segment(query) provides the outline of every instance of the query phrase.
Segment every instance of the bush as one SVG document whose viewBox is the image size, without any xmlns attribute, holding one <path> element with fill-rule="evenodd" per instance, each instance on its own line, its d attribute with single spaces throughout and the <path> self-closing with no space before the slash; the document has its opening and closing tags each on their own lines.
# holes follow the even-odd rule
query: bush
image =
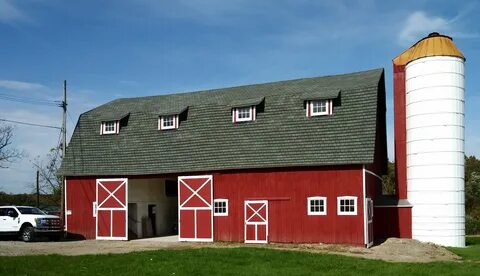
<svg viewBox="0 0 480 276">
<path fill-rule="evenodd" d="M 467 215 L 466 217 L 466 221 L 465 225 L 466 229 L 466 234 L 469 235 L 476 235 L 480 234 L 480 218 L 478 218 Z"/>
</svg>

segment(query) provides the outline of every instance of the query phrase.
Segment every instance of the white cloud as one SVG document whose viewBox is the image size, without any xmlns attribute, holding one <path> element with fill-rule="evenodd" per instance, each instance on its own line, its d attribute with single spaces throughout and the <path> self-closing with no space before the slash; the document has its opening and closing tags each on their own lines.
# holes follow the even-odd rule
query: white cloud
<svg viewBox="0 0 480 276">
<path fill-rule="evenodd" d="M 28 82 L 17 81 L 13 80 L 0 80 L 0 87 L 2 88 L 14 90 L 36 90 L 41 89 L 46 87 L 41 84 Z M 0 5 L 0 10 L 1 8 L 1 3 Z"/>
<path fill-rule="evenodd" d="M 478 38 L 480 35 L 476 32 L 471 32 L 467 27 L 462 20 L 467 14 L 472 12 L 474 6 L 471 5 L 460 11 L 456 16 L 451 19 L 439 16 L 429 15 L 423 11 L 416 11 L 409 15 L 401 29 L 398 36 L 398 42 L 403 46 L 408 46 L 430 33 L 435 32 L 444 33 L 457 39 L 467 39 Z"/>
<path fill-rule="evenodd" d="M 0 0 L 0 22 L 7 23 L 21 22 L 30 21 L 29 17 L 19 9 L 16 7 L 12 0 Z"/>
<path fill-rule="evenodd" d="M 420 38 L 432 32 L 448 33 L 452 30 L 447 19 L 437 16 L 428 16 L 425 12 L 421 11 L 415 11 L 408 17 L 400 32 L 398 37 L 399 43 L 403 45 L 407 45 L 411 44 Z"/>
</svg>

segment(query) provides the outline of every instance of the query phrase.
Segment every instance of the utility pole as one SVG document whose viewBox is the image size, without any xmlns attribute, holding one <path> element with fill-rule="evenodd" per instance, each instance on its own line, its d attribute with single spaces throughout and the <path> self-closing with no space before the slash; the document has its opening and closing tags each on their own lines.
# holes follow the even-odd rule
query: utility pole
<svg viewBox="0 0 480 276">
<path fill-rule="evenodd" d="M 39 197 L 39 170 L 37 170 L 36 173 L 36 207 L 39 208 L 39 200 L 40 202 Z"/>
<path fill-rule="evenodd" d="M 67 82 L 68 81 L 64 80 L 63 87 L 63 97 L 62 106 L 63 110 L 62 131 L 62 163 L 65 156 L 66 148 L 66 139 L 67 141 L 66 132 L 66 127 L 67 105 Z M 62 229 L 66 229 L 64 224 L 65 220 L 64 200 L 65 198 L 64 194 L 65 176 L 62 177 L 62 182 L 60 186 L 61 187 L 60 192 L 61 196 L 60 203 L 60 211 L 61 217 Z"/>
</svg>

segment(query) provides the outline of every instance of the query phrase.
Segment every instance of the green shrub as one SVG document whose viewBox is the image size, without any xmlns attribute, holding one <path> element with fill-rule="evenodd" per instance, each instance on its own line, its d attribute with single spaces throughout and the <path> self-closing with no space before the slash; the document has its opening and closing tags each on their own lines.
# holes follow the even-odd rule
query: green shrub
<svg viewBox="0 0 480 276">
<path fill-rule="evenodd" d="M 469 235 L 476 235 L 480 234 L 480 218 L 473 217 L 469 215 L 467 215 L 466 218 L 466 225 L 465 223 L 466 230 L 466 234 Z"/>
</svg>

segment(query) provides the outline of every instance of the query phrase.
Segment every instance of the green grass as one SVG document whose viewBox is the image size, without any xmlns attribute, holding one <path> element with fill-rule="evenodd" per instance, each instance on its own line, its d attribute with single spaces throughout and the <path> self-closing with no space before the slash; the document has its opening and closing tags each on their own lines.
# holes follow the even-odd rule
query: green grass
<svg viewBox="0 0 480 276">
<path fill-rule="evenodd" d="M 448 248 L 449 250 L 467 260 L 480 262 L 480 236 L 467 236 L 466 239 L 466 247 L 464 248 Z"/>
<path fill-rule="evenodd" d="M 415 263 L 389 263 L 381 261 L 333 255 L 257 248 L 199 248 L 200 249 L 164 250 L 132 253 L 126 254 L 106 255 L 62 256 L 57 255 L 37 256 L 0 257 L 0 275 L 132 275 L 310 275 L 314 274 L 331 275 L 356 275 L 360 274 L 375 275 L 480 275 L 480 265 L 473 262 L 441 262 L 421 264 Z"/>
</svg>

